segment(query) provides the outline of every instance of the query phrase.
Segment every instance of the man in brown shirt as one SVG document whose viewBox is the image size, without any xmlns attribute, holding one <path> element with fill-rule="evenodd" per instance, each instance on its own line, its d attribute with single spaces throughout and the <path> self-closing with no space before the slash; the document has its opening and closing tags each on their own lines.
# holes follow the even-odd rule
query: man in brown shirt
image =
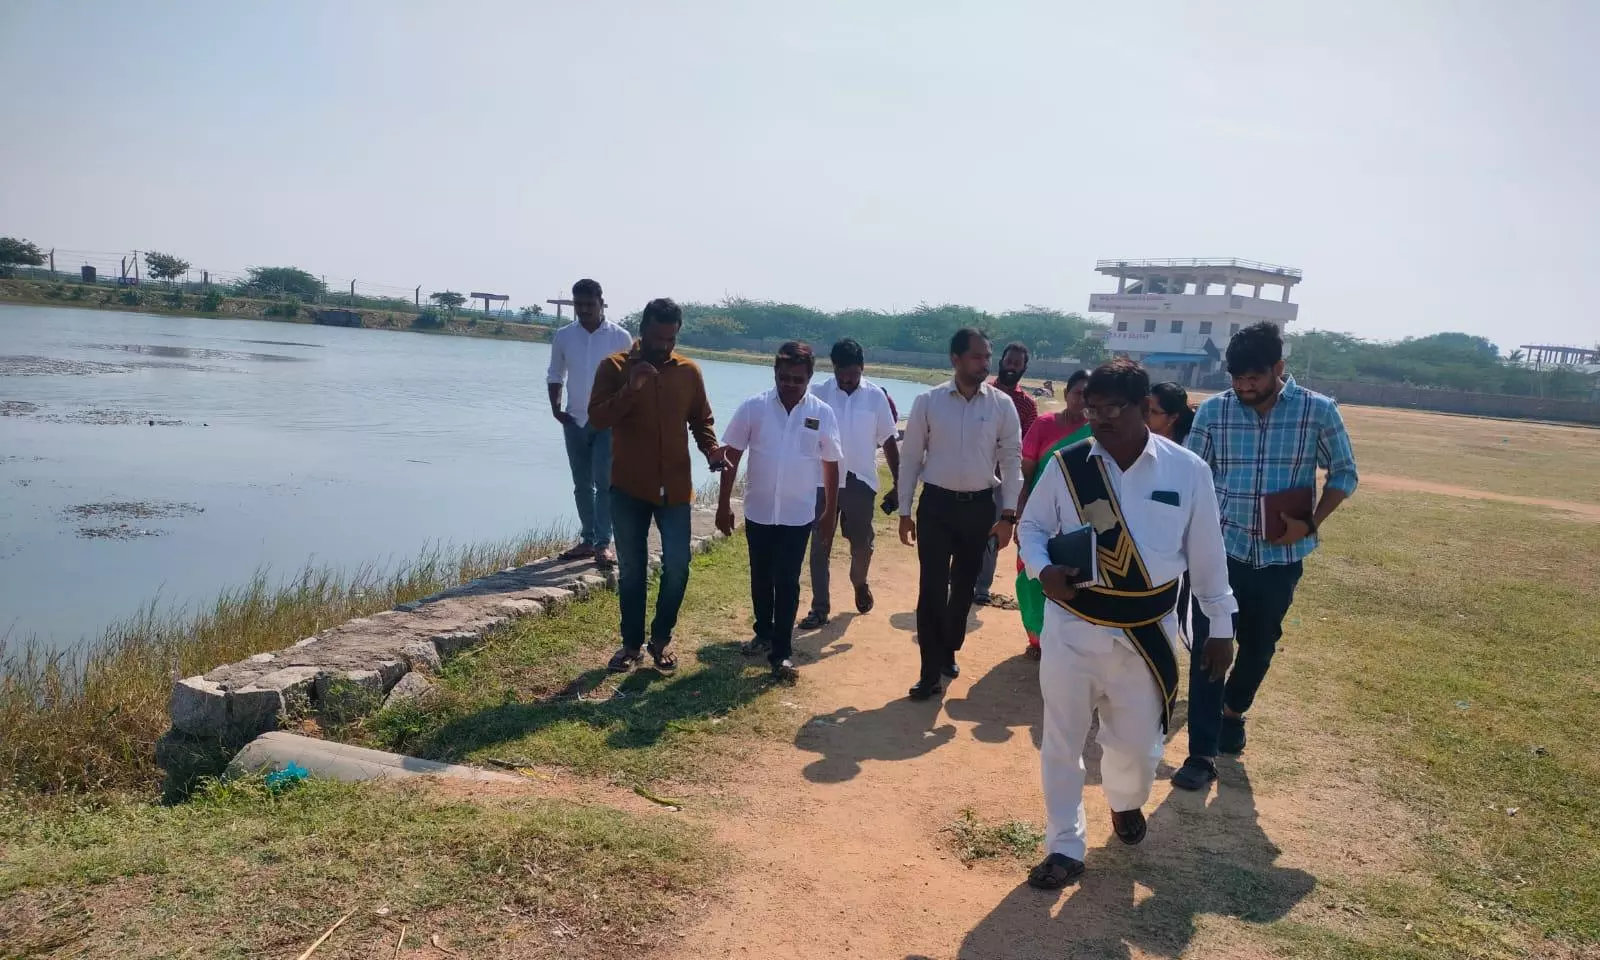
<svg viewBox="0 0 1600 960">
<path fill-rule="evenodd" d="M 628 351 L 610 355 L 598 365 L 589 404 L 589 423 L 597 430 L 611 429 L 613 453 L 610 481 L 611 512 L 619 566 L 618 587 L 623 645 L 607 664 L 611 672 L 626 672 L 641 660 L 646 648 L 658 670 L 671 671 L 677 660 L 668 650 L 687 585 L 690 559 L 690 508 L 694 496 L 688 440 L 689 433 L 714 470 L 724 463 L 714 435 L 712 414 L 698 365 L 673 351 L 682 322 L 682 311 L 670 298 L 651 300 L 641 315 L 639 337 Z M 662 539 L 662 566 L 656 611 L 646 644 L 645 617 L 649 527 L 653 518 Z"/>
</svg>

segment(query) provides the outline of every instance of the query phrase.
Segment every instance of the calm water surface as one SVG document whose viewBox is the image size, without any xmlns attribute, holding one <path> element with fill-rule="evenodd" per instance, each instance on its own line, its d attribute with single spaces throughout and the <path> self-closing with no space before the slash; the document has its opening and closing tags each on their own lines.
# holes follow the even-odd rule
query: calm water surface
<svg viewBox="0 0 1600 960">
<path fill-rule="evenodd" d="M 203 602 L 265 567 L 286 577 L 310 562 L 344 567 L 404 562 L 430 544 L 496 540 L 563 521 L 575 526 L 560 426 L 549 415 L 544 379 L 549 350 L 546 345 L 253 321 L 160 317 L 140 314 L 0 305 L 0 636 L 68 647 L 159 597 L 167 607 Z M 760 366 L 701 361 L 714 411 L 723 425 L 740 399 L 771 386 L 771 372 Z M 922 385 L 883 380 L 903 412 Z"/>
</svg>

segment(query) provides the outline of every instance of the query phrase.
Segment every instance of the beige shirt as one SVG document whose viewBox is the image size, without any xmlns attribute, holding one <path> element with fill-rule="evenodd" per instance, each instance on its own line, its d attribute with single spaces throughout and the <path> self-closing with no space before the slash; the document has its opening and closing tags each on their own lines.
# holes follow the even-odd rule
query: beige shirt
<svg viewBox="0 0 1600 960">
<path fill-rule="evenodd" d="M 909 517 L 918 480 L 957 492 L 974 492 L 994 487 L 999 476 L 999 505 L 1002 510 L 1014 510 L 1022 484 L 1020 451 L 1021 441 L 1019 416 L 1011 399 L 985 381 L 970 400 L 961 395 L 952 379 L 917 397 L 909 414 L 901 448 L 901 467 L 897 485 L 900 514 Z"/>
</svg>

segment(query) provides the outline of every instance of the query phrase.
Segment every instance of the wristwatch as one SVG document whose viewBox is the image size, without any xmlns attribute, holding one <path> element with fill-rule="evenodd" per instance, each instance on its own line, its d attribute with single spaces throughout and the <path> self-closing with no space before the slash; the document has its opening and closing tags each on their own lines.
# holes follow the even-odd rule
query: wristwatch
<svg viewBox="0 0 1600 960">
<path fill-rule="evenodd" d="M 1001 515 L 1000 520 L 1014 525 L 1017 523 L 1018 519 L 1014 512 L 1003 512 Z"/>
</svg>

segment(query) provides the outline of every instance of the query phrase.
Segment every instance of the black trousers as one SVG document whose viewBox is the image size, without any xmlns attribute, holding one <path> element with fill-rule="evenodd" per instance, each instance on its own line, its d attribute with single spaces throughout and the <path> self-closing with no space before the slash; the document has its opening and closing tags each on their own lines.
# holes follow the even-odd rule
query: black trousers
<svg viewBox="0 0 1600 960">
<path fill-rule="evenodd" d="M 1196 604 L 1193 610 L 1194 630 L 1189 692 L 1189 755 L 1209 758 L 1217 756 L 1224 706 L 1242 715 L 1250 708 L 1265 677 L 1282 634 L 1282 623 L 1290 607 L 1303 572 L 1302 562 L 1259 568 L 1228 558 L 1229 581 L 1239 606 L 1234 622 L 1237 644 L 1237 657 L 1224 681 L 1212 681 L 1201 665 L 1204 644 L 1209 635 L 1209 621 Z"/>
<path fill-rule="evenodd" d="M 925 484 L 917 509 L 917 542 L 919 565 L 919 591 L 916 615 L 918 639 L 921 651 L 921 681 L 935 682 L 963 645 L 975 586 L 995 517 L 993 492 L 960 493 Z"/>
<path fill-rule="evenodd" d="M 805 560 L 813 523 L 798 526 L 762 524 L 746 520 L 746 529 L 755 635 L 770 642 L 769 660 L 775 665 L 791 657 L 793 632 L 800 600 L 800 576 Z"/>
</svg>

